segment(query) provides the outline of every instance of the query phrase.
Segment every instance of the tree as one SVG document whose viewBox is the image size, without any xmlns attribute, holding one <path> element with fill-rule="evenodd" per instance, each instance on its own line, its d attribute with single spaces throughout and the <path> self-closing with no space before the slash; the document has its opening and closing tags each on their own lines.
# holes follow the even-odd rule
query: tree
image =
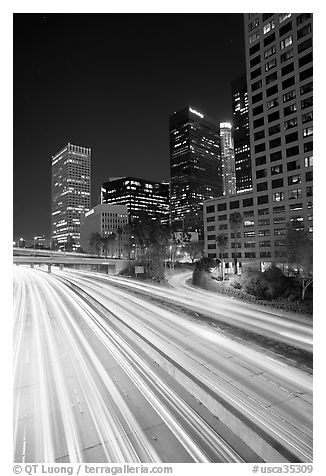
<svg viewBox="0 0 326 476">
<path fill-rule="evenodd" d="M 123 234 L 124 230 L 123 227 L 118 227 L 116 231 L 116 234 L 118 238 L 118 257 L 120 260 L 121 256 L 121 238 Z"/>
<path fill-rule="evenodd" d="M 112 243 L 115 241 L 116 237 L 115 233 L 111 232 L 111 233 L 102 236 L 101 239 L 102 243 L 105 253 L 105 258 L 107 259 L 109 249 L 110 251 L 111 258 L 113 254 L 112 249 Z"/>
<path fill-rule="evenodd" d="M 76 244 L 76 241 L 70 234 L 67 238 L 67 242 L 66 240 L 64 247 L 65 251 L 70 252 L 72 252 L 75 244 Z"/>
<path fill-rule="evenodd" d="M 123 228 L 123 232 L 125 240 L 124 243 L 124 247 L 125 249 L 129 260 L 131 259 L 131 255 L 134 247 L 136 246 L 134 238 L 132 234 L 133 230 L 133 225 L 130 223 L 126 223 Z M 135 258 L 135 256 L 132 257 Z"/>
<path fill-rule="evenodd" d="M 287 233 L 285 243 L 285 256 L 287 263 L 295 266 L 298 270 L 299 278 L 301 282 L 302 293 L 301 294 L 301 299 L 304 300 L 306 291 L 313 281 L 313 244 L 312 239 L 309 238 L 307 231 L 299 227 L 300 222 L 293 222 L 287 225 Z"/>
<path fill-rule="evenodd" d="M 203 257 L 204 249 L 204 242 L 203 240 L 199 240 L 197 241 L 191 241 L 186 245 L 186 249 L 189 253 L 189 255 L 192 261 L 193 264 L 195 259 L 198 255 L 202 255 L 200 256 Z"/>
<path fill-rule="evenodd" d="M 159 220 L 153 220 L 146 215 L 141 215 L 138 221 L 130 224 L 130 232 L 140 252 L 140 259 L 144 263 L 147 275 L 159 279 L 164 278 L 164 261 L 169 240 L 171 236 L 170 228 L 166 225 L 162 225 Z"/>
<path fill-rule="evenodd" d="M 57 251 L 59 248 L 59 244 L 57 239 L 56 238 L 52 238 L 50 242 L 50 250 L 55 251 Z"/>
<path fill-rule="evenodd" d="M 191 233 L 183 231 L 179 231 L 175 223 L 171 225 L 170 230 L 171 234 L 169 238 L 169 244 L 168 251 L 169 249 L 168 255 L 173 267 L 174 267 L 175 258 L 178 253 L 178 249 L 182 251 L 187 248 L 191 240 Z"/>
<path fill-rule="evenodd" d="M 223 282 L 225 278 L 225 272 L 224 259 L 223 255 L 227 245 L 228 241 L 228 236 L 225 234 L 221 233 L 216 236 L 216 243 L 219 250 L 221 256 L 222 272 L 222 278 Z"/>
<path fill-rule="evenodd" d="M 88 242 L 92 250 L 95 251 L 99 258 L 102 248 L 103 244 L 101 235 L 98 233 L 94 233 L 96 232 L 92 233 Z"/>
<path fill-rule="evenodd" d="M 196 285 L 201 286 L 201 285 L 203 281 L 207 281 L 207 277 L 209 277 L 210 273 L 216 268 L 217 264 L 215 260 L 211 258 L 207 257 L 203 257 L 200 261 L 197 261 L 194 268 L 192 281 L 194 285 Z"/>
<path fill-rule="evenodd" d="M 230 214 L 230 218 L 229 220 L 231 228 L 234 233 L 235 252 L 234 253 L 234 274 L 237 274 L 237 243 L 238 245 L 237 239 L 237 235 L 241 227 L 243 222 L 243 218 L 240 212 L 234 212 Z"/>
</svg>

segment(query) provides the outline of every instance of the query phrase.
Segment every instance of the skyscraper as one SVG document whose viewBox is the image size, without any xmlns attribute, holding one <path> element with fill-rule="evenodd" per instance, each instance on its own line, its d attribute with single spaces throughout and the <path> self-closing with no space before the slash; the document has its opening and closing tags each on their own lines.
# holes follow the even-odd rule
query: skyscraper
<svg viewBox="0 0 326 476">
<path fill-rule="evenodd" d="M 201 232 L 203 227 L 203 200 L 223 195 L 222 167 L 219 128 L 217 122 L 191 107 L 186 108 L 171 115 L 169 121 L 171 183 L 170 208 L 171 222 L 178 224 L 181 229 Z"/>
<path fill-rule="evenodd" d="M 90 209 L 91 175 L 91 149 L 75 145 L 68 143 L 65 147 L 52 157 L 52 203 L 51 226 L 51 239 L 56 240 L 60 248 L 64 248 L 68 246 L 73 249 L 77 249 L 80 243 L 80 224 L 81 216 Z"/>
<path fill-rule="evenodd" d="M 102 184 L 101 189 L 101 204 L 118 204 L 127 206 L 129 217 L 131 221 L 139 219 L 144 213 L 151 218 L 160 220 L 163 224 L 167 224 L 169 219 L 169 184 L 131 177 L 121 177 L 117 178 L 112 178 L 108 181 Z"/>
<path fill-rule="evenodd" d="M 248 94 L 247 89 L 247 82 L 246 75 L 242 75 L 231 82 L 232 96 L 233 126 L 234 149 L 235 161 L 236 191 L 239 192 L 245 192 L 252 189 L 252 173 L 250 147 L 249 122 Z"/>
<path fill-rule="evenodd" d="M 232 134 L 232 124 L 225 122 L 227 123 L 220 123 L 220 131 L 221 149 L 222 167 L 224 195 L 228 195 L 236 193 L 236 184 L 235 167 L 234 148 Z"/>
<path fill-rule="evenodd" d="M 246 69 L 247 73 L 252 179 L 252 192 L 239 193 L 228 198 L 209 200 L 205 203 L 205 247 L 211 257 L 217 256 L 217 250 L 215 241 L 216 233 L 221 230 L 229 236 L 229 246 L 225 258 L 232 259 L 235 245 L 229 225 L 230 213 L 238 211 L 243 215 L 243 227 L 239 234 L 237 246 L 237 254 L 241 262 L 254 261 L 261 264 L 282 262 L 288 223 L 294 223 L 297 229 L 305 229 L 312 237 L 313 151 L 313 92 L 312 13 L 256 13 L 245 15 Z"/>
<path fill-rule="evenodd" d="M 304 228 L 312 234 L 312 227 L 313 131 L 312 120 L 313 92 L 312 15 L 308 13 L 296 14 L 286 13 L 276 14 L 245 14 L 247 79 L 248 89 L 250 132 L 253 178 L 253 187 L 258 205 L 262 205 L 269 210 L 269 226 L 265 229 L 274 235 L 275 256 L 281 256 L 286 230 L 286 223 L 295 221 L 298 227 Z"/>
</svg>

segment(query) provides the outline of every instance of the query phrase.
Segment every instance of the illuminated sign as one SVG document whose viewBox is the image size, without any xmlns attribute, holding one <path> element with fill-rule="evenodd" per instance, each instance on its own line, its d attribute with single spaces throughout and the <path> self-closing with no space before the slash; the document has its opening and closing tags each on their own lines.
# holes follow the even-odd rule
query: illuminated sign
<svg viewBox="0 0 326 476">
<path fill-rule="evenodd" d="M 199 112 L 195 110 L 190 107 L 189 106 L 189 111 L 198 116 L 201 118 L 205 117 L 204 116 L 204 115 Z"/>
<path fill-rule="evenodd" d="M 86 217 L 93 214 L 94 213 L 94 209 L 91 209 L 91 210 L 86 213 L 85 212 L 85 217 Z"/>
<path fill-rule="evenodd" d="M 231 123 L 226 122 L 224 123 L 220 123 L 220 128 L 226 128 L 231 129 L 232 127 Z"/>
</svg>

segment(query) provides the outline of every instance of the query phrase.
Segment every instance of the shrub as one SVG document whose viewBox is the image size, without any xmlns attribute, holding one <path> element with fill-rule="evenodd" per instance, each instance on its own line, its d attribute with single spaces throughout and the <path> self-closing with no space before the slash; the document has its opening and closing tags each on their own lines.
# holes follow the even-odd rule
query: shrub
<svg viewBox="0 0 326 476">
<path fill-rule="evenodd" d="M 193 273 L 193 279 L 192 281 L 194 285 L 201 286 L 201 284 L 200 284 L 204 279 L 207 284 L 207 279 L 210 279 L 209 273 L 211 269 L 216 267 L 217 265 L 216 261 L 214 259 L 205 257 L 195 263 L 195 267 Z"/>
<path fill-rule="evenodd" d="M 268 287 L 268 283 L 266 279 L 261 275 L 264 273 L 256 272 L 251 272 L 251 273 L 243 277 L 243 287 L 244 291 L 257 297 L 260 299 L 264 299 L 266 295 L 266 291 Z"/>
<path fill-rule="evenodd" d="M 220 281 L 214 280 L 208 272 L 195 270 L 193 274 L 193 283 L 202 288 L 208 290 L 253 303 L 287 311 L 312 315 L 312 300 L 302 302 L 300 298 L 300 285 L 295 278 L 289 278 L 280 273 L 276 269 L 269 272 L 262 272 L 251 270 L 246 270 L 241 276 L 235 275 L 230 277 L 229 281 Z M 283 295 L 273 296 L 277 292 Z M 281 283 L 277 290 L 278 283 Z"/>
<path fill-rule="evenodd" d="M 193 273 L 192 283 L 195 285 L 204 289 L 213 290 L 213 283 L 209 273 L 205 272 L 206 271 L 200 270 L 200 271 L 195 269 Z"/>
<path fill-rule="evenodd" d="M 195 263 L 197 264 L 195 266 L 195 271 L 204 271 L 209 272 L 211 268 L 215 268 L 217 265 L 216 261 L 214 259 L 205 257 Z"/>
</svg>

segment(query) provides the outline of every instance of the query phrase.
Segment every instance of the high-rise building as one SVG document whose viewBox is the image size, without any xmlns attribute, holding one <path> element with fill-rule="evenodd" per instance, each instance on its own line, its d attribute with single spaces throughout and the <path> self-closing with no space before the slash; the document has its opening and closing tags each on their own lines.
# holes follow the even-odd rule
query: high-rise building
<svg viewBox="0 0 326 476">
<path fill-rule="evenodd" d="M 244 192 L 252 190 L 252 173 L 250 147 L 249 120 L 247 82 L 246 75 L 242 75 L 231 82 L 232 98 L 233 124 L 234 153 L 235 157 L 235 165 L 236 187 L 236 192 Z"/>
<path fill-rule="evenodd" d="M 313 153 L 313 91 L 312 14 L 308 13 L 256 13 L 245 15 L 245 35 L 249 114 L 252 175 L 252 191 L 222 199 L 210 200 L 205 203 L 205 246 L 210 256 L 218 256 L 215 240 L 216 233 L 221 231 L 229 235 L 229 248 L 227 254 L 230 262 L 234 253 L 234 240 L 231 233 L 229 219 L 232 212 L 239 211 L 244 219 L 237 246 L 239 260 L 261 263 L 282 261 L 288 223 L 294 223 L 298 229 L 304 229 L 312 235 Z"/>
<path fill-rule="evenodd" d="M 222 166 L 219 127 L 217 122 L 191 107 L 187 107 L 169 116 L 171 186 L 170 197 L 170 208 L 171 222 L 179 225 L 180 229 L 203 232 L 203 200 L 223 195 L 223 189 Z"/>
<path fill-rule="evenodd" d="M 164 183 L 131 177 L 120 177 L 118 178 L 112 178 L 108 181 L 102 184 L 101 189 L 101 203 L 126 205 L 128 210 L 130 221 L 138 220 L 144 214 L 151 218 L 160 220 L 163 224 L 167 224 L 169 220 L 169 183 Z"/>
<path fill-rule="evenodd" d="M 90 208 L 91 178 L 91 149 L 75 145 L 68 143 L 65 147 L 52 157 L 52 203 L 51 226 L 51 239 L 57 241 L 60 248 L 65 248 L 69 242 L 71 249 L 77 249 L 80 243 L 80 224 L 81 218 Z"/>
<path fill-rule="evenodd" d="M 220 123 L 220 129 L 221 151 L 222 164 L 223 186 L 223 195 L 228 195 L 236 193 L 236 185 L 235 166 L 234 147 L 232 135 L 232 125 L 227 122 L 223 123 Z"/>
</svg>

